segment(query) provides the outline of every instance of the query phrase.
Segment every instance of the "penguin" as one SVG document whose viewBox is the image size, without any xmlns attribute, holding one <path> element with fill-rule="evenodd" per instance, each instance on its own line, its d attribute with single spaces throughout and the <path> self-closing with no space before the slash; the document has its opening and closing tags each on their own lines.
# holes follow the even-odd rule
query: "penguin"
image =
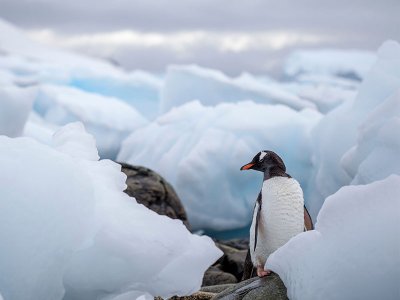
<svg viewBox="0 0 400 300">
<path fill-rule="evenodd" d="M 312 220 L 304 204 L 303 192 L 299 183 L 286 172 L 286 167 L 282 159 L 274 151 L 264 150 L 256 154 L 251 162 L 241 167 L 240 170 L 255 170 L 263 172 L 264 176 L 262 188 L 258 195 L 254 208 L 253 217 L 250 229 L 249 253 L 245 264 L 244 279 L 250 278 L 254 267 L 257 271 L 257 276 L 262 277 L 268 275 L 272 272 L 264 267 L 268 256 L 296 235 L 304 231 L 313 229 L 313 225 Z M 249 275 L 249 264 L 251 272 Z M 251 257 L 251 263 L 248 262 Z"/>
</svg>

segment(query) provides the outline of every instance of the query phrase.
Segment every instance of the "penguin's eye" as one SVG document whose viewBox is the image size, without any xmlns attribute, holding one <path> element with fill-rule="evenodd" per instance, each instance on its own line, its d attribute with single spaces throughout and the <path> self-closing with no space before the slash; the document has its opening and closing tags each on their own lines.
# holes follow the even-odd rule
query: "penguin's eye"
<svg viewBox="0 0 400 300">
<path fill-rule="evenodd" d="M 259 161 L 262 161 L 267 154 L 266 152 L 261 152 L 259 159 Z"/>
</svg>

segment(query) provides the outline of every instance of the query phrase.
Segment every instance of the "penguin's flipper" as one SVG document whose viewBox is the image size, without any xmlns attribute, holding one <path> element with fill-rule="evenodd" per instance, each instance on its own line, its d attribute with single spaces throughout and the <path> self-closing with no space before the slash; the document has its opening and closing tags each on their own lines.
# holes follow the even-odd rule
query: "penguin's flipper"
<svg viewBox="0 0 400 300">
<path fill-rule="evenodd" d="M 314 228 L 312 220 L 310 215 L 306 207 L 304 205 L 304 231 L 313 230 Z"/>
<path fill-rule="evenodd" d="M 261 214 L 262 198 L 261 192 L 260 192 L 257 198 L 256 203 L 258 203 L 257 215 L 256 216 L 255 233 L 254 243 L 254 247 L 253 251 L 255 251 L 257 244 L 258 234 L 258 230 L 259 220 L 261 216 Z"/>
<path fill-rule="evenodd" d="M 243 273 L 241 281 L 246 280 L 253 277 L 254 273 L 254 267 L 252 262 L 250 253 L 250 249 L 248 249 L 244 264 L 243 271 Z"/>
</svg>

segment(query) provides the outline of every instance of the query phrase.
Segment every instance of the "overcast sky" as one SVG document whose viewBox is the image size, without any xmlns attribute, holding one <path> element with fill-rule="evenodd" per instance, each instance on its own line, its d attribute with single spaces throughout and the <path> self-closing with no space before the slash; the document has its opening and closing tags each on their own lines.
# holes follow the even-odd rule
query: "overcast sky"
<svg viewBox="0 0 400 300">
<path fill-rule="evenodd" d="M 92 55 L 112 59 L 128 69 L 138 68 L 158 72 L 162 72 L 169 63 L 193 63 L 222 70 L 232 75 L 247 71 L 258 74 L 271 73 L 278 76 L 284 57 L 294 49 L 305 48 L 356 48 L 374 51 L 386 39 L 400 40 L 400 0 L 258 0 L 126 0 L 103 1 L 99 0 L 0 0 L 0 17 L 9 21 L 22 28 L 33 38 L 48 44 L 66 48 Z"/>
</svg>

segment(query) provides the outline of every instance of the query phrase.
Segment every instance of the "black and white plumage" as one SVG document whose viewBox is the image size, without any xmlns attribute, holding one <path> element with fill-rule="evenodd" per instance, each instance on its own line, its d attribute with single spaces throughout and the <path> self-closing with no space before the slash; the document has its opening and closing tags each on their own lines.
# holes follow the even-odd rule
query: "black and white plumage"
<svg viewBox="0 0 400 300">
<path fill-rule="evenodd" d="M 306 229 L 312 229 L 312 223 L 307 211 L 304 206 L 303 192 L 299 183 L 286 172 L 286 168 L 282 159 L 276 153 L 266 150 L 258 153 L 251 162 L 243 166 L 240 170 L 247 170 L 251 169 L 263 172 L 264 176 L 263 185 L 256 202 L 250 232 L 250 254 L 252 265 L 259 269 L 264 267 L 266 260 L 270 254 L 286 243 L 289 239 Z"/>
</svg>

